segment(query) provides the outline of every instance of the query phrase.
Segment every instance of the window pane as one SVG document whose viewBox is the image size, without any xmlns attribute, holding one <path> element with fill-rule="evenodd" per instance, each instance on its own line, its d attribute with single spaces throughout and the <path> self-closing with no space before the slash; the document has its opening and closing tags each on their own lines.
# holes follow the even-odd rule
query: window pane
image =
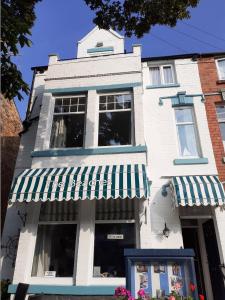
<svg viewBox="0 0 225 300">
<path fill-rule="evenodd" d="M 78 104 L 78 98 L 71 98 L 71 105 L 75 105 Z"/>
<path fill-rule="evenodd" d="M 100 96 L 100 103 L 106 103 L 106 96 Z"/>
<path fill-rule="evenodd" d="M 95 236 L 94 259 L 94 264 L 93 277 L 125 277 L 125 267 L 124 252 L 123 254 L 125 248 L 135 248 L 135 224 L 95 224 Z M 120 235 L 121 239 L 112 239 L 112 235 Z"/>
<path fill-rule="evenodd" d="M 70 105 L 70 98 L 64 98 L 63 101 L 63 105 Z"/>
<path fill-rule="evenodd" d="M 160 68 L 158 67 L 151 67 L 150 70 L 150 76 L 151 84 L 154 85 L 160 85 L 161 83 L 160 72 Z"/>
<path fill-rule="evenodd" d="M 221 79 L 225 79 L 225 59 L 221 60 L 219 60 L 218 63 L 219 68 L 220 76 Z"/>
<path fill-rule="evenodd" d="M 55 105 L 62 105 L 62 99 L 61 98 L 57 98 L 56 100 L 55 98 Z"/>
<path fill-rule="evenodd" d="M 216 106 L 216 109 L 218 121 L 221 120 L 225 120 L 225 106 L 221 105 L 222 106 Z"/>
<path fill-rule="evenodd" d="M 112 112 L 100 113 L 99 116 L 99 138 L 98 145 L 101 146 L 122 145 L 132 144 L 131 143 L 131 114 L 130 110 L 125 112 Z"/>
<path fill-rule="evenodd" d="M 115 103 L 108 103 L 107 106 L 107 110 L 114 110 L 115 106 Z"/>
<path fill-rule="evenodd" d="M 100 110 L 106 110 L 106 104 L 100 104 L 99 107 Z"/>
<path fill-rule="evenodd" d="M 53 122 L 51 136 L 51 147 L 55 148 L 66 147 L 82 147 L 83 145 L 84 124 L 85 116 L 84 114 L 75 114 L 73 115 L 69 115 L 59 116 L 55 115 L 53 119 Z"/>
<path fill-rule="evenodd" d="M 44 276 L 46 271 L 56 271 L 56 277 L 73 277 L 74 259 L 75 248 L 76 232 L 76 224 L 69 225 L 39 225 L 38 230 L 32 271 L 32 276 Z"/>
<path fill-rule="evenodd" d="M 176 109 L 175 112 L 176 122 L 179 123 L 189 122 L 193 122 L 192 111 L 192 109 L 184 108 L 186 109 Z"/>
<path fill-rule="evenodd" d="M 70 107 L 70 112 L 77 112 L 77 105 L 74 105 Z"/>
<path fill-rule="evenodd" d="M 220 123 L 220 128 L 222 139 L 222 140 L 225 144 L 225 121 L 224 123 Z"/>
<path fill-rule="evenodd" d="M 194 125 L 178 125 L 178 132 L 180 147 L 180 155 L 183 156 L 198 156 L 197 144 L 196 139 L 194 127 Z"/>
<path fill-rule="evenodd" d="M 164 68 L 163 66 L 164 81 L 165 84 L 169 84 L 174 82 L 173 77 L 172 67 L 170 66 L 165 66 Z"/>
<path fill-rule="evenodd" d="M 80 97 L 79 100 L 79 104 L 86 104 L 86 97 Z"/>
</svg>

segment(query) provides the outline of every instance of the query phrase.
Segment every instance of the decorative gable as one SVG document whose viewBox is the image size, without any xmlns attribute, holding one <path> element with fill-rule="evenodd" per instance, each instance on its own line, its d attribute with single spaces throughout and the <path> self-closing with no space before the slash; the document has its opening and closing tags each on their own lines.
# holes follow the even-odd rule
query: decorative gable
<svg viewBox="0 0 225 300">
<path fill-rule="evenodd" d="M 85 37 L 81 39 L 78 43 L 77 58 L 88 57 L 93 56 L 106 55 L 113 54 L 124 53 L 124 37 L 120 35 L 111 29 L 109 30 L 100 29 L 96 26 L 93 30 L 88 33 Z"/>
</svg>

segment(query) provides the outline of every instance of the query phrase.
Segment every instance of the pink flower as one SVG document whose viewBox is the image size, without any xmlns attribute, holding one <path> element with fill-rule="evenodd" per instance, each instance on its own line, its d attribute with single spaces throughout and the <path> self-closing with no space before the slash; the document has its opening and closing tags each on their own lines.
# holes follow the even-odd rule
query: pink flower
<svg viewBox="0 0 225 300">
<path fill-rule="evenodd" d="M 135 300 L 135 298 L 131 296 L 129 296 L 128 300 Z"/>
<path fill-rule="evenodd" d="M 131 292 L 124 287 L 117 287 L 115 290 L 114 296 L 115 295 L 117 297 L 121 297 L 119 296 L 125 297 L 129 297 L 131 296 Z"/>
<path fill-rule="evenodd" d="M 146 295 L 144 290 L 142 289 L 140 289 L 137 294 L 138 294 L 138 296 L 142 298 L 146 296 L 144 295 Z"/>
<path fill-rule="evenodd" d="M 173 296 L 171 295 L 168 300 L 176 300 L 175 296 Z"/>
</svg>

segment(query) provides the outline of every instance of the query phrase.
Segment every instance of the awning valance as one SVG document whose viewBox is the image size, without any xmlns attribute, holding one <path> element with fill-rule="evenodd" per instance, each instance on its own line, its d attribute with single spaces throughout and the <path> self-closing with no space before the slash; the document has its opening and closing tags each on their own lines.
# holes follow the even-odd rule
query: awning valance
<svg viewBox="0 0 225 300">
<path fill-rule="evenodd" d="M 86 199 L 99 199 L 103 198 L 107 199 L 112 198 L 148 198 L 148 182 L 145 165 L 141 164 L 136 164 L 132 165 L 117 165 L 95 166 L 60 168 L 26 169 L 14 180 L 14 182 L 10 194 L 10 202 L 36 201 L 54 201 Z"/>
<path fill-rule="evenodd" d="M 172 178 L 172 188 L 174 192 L 174 196 L 176 204 L 176 206 L 201 206 L 199 205 L 205 206 L 210 205 L 212 206 L 225 204 L 225 194 L 224 189 L 222 184 L 219 180 L 217 176 L 211 175 L 201 176 L 177 176 Z"/>
</svg>

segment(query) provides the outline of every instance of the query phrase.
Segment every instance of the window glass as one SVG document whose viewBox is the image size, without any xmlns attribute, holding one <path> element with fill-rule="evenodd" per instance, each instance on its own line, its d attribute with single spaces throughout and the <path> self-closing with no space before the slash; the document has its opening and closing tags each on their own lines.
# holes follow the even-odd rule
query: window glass
<svg viewBox="0 0 225 300">
<path fill-rule="evenodd" d="M 173 65 L 160 65 L 158 66 L 150 66 L 149 70 L 150 72 L 150 84 L 154 86 L 171 84 L 175 83 Z"/>
<path fill-rule="evenodd" d="M 216 107 L 217 117 L 219 123 L 221 134 L 222 139 L 224 146 L 225 149 L 225 105 L 219 105 Z"/>
<path fill-rule="evenodd" d="M 180 154 L 180 156 L 185 157 L 195 157 L 199 156 L 198 145 L 197 147 L 198 144 L 195 125 L 193 116 L 193 112 L 191 108 L 180 108 L 175 110 L 175 114 L 177 131 L 179 144 Z"/>
<path fill-rule="evenodd" d="M 169 84 L 174 82 L 173 77 L 172 67 L 170 66 L 163 66 L 163 70 L 164 82 L 165 84 Z"/>
<path fill-rule="evenodd" d="M 65 224 L 61 225 L 57 224 L 58 225 L 39 225 L 38 229 L 36 245 L 32 271 L 32 276 L 45 276 L 47 271 L 51 271 L 55 272 L 54 277 L 73 277 L 74 259 L 75 248 L 76 232 L 76 224 Z"/>
<path fill-rule="evenodd" d="M 154 85 L 160 85 L 161 83 L 160 68 L 158 67 L 150 67 L 150 74 L 151 84 Z"/>
<path fill-rule="evenodd" d="M 225 79 L 225 59 L 222 59 L 217 61 L 219 70 L 220 79 Z"/>
<path fill-rule="evenodd" d="M 115 223 L 113 224 L 95 224 L 95 237 L 94 258 L 94 262 L 93 277 L 125 277 L 125 271 L 124 248 L 135 248 L 135 223 L 129 224 L 124 223 L 124 224 Z"/>
<path fill-rule="evenodd" d="M 101 146 L 126 145 L 128 145 L 132 143 L 131 137 L 131 133 L 132 129 L 131 122 L 132 115 L 131 114 L 131 108 L 132 94 L 116 94 L 114 95 L 100 96 L 99 105 L 99 134 L 98 145 Z"/>
<path fill-rule="evenodd" d="M 32 276 L 36 276 L 43 277 L 47 275 L 46 272 L 50 271 L 53 272 L 52 277 L 73 277 L 73 270 L 75 253 L 76 231 L 76 223 L 78 212 L 78 202 L 70 201 L 47 201 L 42 203 L 40 212 L 38 229 L 32 271 Z M 69 220 L 70 224 L 67 224 Z"/>
<path fill-rule="evenodd" d="M 85 118 L 86 102 L 86 96 L 75 96 L 77 97 L 65 98 L 56 98 L 51 135 L 50 143 L 50 147 L 54 148 L 75 147 L 83 147 L 84 131 Z"/>
</svg>

